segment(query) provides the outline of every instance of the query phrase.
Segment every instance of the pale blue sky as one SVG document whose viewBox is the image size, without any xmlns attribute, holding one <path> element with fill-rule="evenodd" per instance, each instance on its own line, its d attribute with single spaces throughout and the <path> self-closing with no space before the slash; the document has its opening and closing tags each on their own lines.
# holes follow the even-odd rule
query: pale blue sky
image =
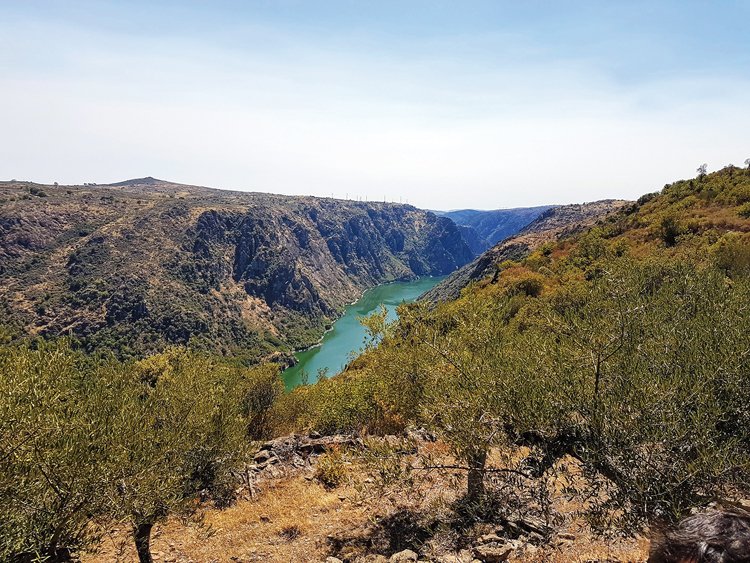
<svg viewBox="0 0 750 563">
<path fill-rule="evenodd" d="M 67 183 L 114 181 L 148 175 L 176 181 L 243 190 L 404 200 L 426 208 L 492 208 L 637 196 L 678 178 L 691 176 L 702 161 L 714 169 L 750 158 L 750 2 L 622 2 L 266 1 L 0 1 L 0 177 Z"/>
</svg>

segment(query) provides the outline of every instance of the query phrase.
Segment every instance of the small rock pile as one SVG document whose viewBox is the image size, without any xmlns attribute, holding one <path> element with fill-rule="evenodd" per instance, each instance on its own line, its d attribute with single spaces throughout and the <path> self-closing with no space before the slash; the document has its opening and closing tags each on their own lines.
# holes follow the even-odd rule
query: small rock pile
<svg viewBox="0 0 750 563">
<path fill-rule="evenodd" d="M 457 553 L 441 555 L 437 557 L 421 555 L 410 549 L 403 550 L 388 557 L 378 554 L 370 554 L 354 559 L 354 563 L 405 563 L 409 562 L 420 563 L 497 563 L 505 561 L 512 557 L 517 560 L 537 553 L 539 545 L 545 543 L 553 533 L 553 529 L 541 519 L 529 516 L 504 520 L 493 532 L 481 536 L 474 541 L 472 546 Z M 325 563 L 344 563 L 339 558 L 329 557 Z"/>
<path fill-rule="evenodd" d="M 343 435 L 321 436 L 315 433 L 306 436 L 294 434 L 275 439 L 264 443 L 254 457 L 253 463 L 246 468 L 250 471 L 258 473 L 274 466 L 285 465 L 295 467 L 303 467 L 307 465 L 311 456 L 317 456 L 334 447 L 358 447 L 362 445 L 361 439 L 351 436 Z"/>
</svg>

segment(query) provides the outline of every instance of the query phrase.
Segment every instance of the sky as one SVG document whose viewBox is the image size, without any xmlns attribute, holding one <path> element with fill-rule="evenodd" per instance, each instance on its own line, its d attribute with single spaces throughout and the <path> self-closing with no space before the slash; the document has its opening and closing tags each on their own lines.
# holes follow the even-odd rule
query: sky
<svg viewBox="0 0 750 563">
<path fill-rule="evenodd" d="M 703 162 L 712 170 L 750 158 L 750 1 L 540 1 L 344 0 L 82 1 L 0 0 L 0 178 L 64 184 L 115 182 L 143 176 L 228 189 L 408 202 L 428 209 L 497 208 L 590 201 L 605 198 L 635 198 L 677 179 L 692 177 Z"/>
</svg>

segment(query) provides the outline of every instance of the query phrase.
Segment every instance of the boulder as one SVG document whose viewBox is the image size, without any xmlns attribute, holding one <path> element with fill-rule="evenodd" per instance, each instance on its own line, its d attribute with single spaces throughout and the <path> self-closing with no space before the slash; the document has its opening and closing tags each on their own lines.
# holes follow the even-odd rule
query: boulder
<svg viewBox="0 0 750 563">
<path fill-rule="evenodd" d="M 499 563 L 507 560 L 514 551 L 514 546 L 506 544 L 504 545 L 489 544 L 474 547 L 473 552 L 475 557 L 484 563 Z"/>
<path fill-rule="evenodd" d="M 392 563 L 403 563 L 416 562 L 418 559 L 418 554 L 410 549 L 407 549 L 400 552 L 393 554 L 389 560 Z"/>
</svg>

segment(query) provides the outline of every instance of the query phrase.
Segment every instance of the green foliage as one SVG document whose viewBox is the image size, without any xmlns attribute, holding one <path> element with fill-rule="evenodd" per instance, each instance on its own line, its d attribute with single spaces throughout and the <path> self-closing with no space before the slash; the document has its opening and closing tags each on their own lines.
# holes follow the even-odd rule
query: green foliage
<svg viewBox="0 0 750 563">
<path fill-rule="evenodd" d="M 135 364 L 132 374 L 123 375 L 117 427 L 113 433 L 110 485 L 108 498 L 113 516 L 132 520 L 132 524 L 153 523 L 170 512 L 191 507 L 190 498 L 202 490 L 211 490 L 220 502 L 224 502 L 230 480 L 229 472 L 240 463 L 247 448 L 247 419 L 243 416 L 247 399 L 247 377 L 239 370 L 219 365 L 208 358 L 173 349 Z"/>
<path fill-rule="evenodd" d="M 728 233 L 723 236 L 712 246 L 711 251 L 714 263 L 729 277 L 734 277 L 750 274 L 750 235 L 746 234 L 732 233 Z"/>
<path fill-rule="evenodd" d="M 677 239 L 684 231 L 683 229 L 675 217 L 671 215 L 663 217 L 659 226 L 659 236 L 667 246 L 672 246 L 677 243 Z"/>
<path fill-rule="evenodd" d="M 317 461 L 315 472 L 315 478 L 323 484 L 326 488 L 331 489 L 336 488 L 345 482 L 347 474 L 346 459 L 342 451 L 338 448 L 335 448 L 330 451 L 320 456 Z"/>
<path fill-rule="evenodd" d="M 246 380 L 243 384 L 245 388 L 242 406 L 244 416 L 248 422 L 247 432 L 249 437 L 255 440 L 267 439 L 273 437 L 274 428 L 273 409 L 275 405 L 284 392 L 284 384 L 277 365 L 268 364 L 247 371 Z"/>
<path fill-rule="evenodd" d="M 231 500 L 235 486 L 233 472 L 246 460 L 250 445 L 249 437 L 267 432 L 269 406 L 282 390 L 277 368 L 270 366 L 249 370 L 222 364 L 206 356 L 175 348 L 132 365 L 111 360 L 90 358 L 71 350 L 66 343 L 52 344 L 37 342 L 35 346 L 6 344 L 0 348 L 0 501 L 5 515 L 0 521 L 0 558 L 62 558 L 97 540 L 97 521 L 127 521 L 134 529 L 150 531 L 151 525 L 171 512 L 192 513 L 197 495 L 206 493 L 221 505 Z"/>
<path fill-rule="evenodd" d="M 102 446 L 107 437 L 108 428 L 100 424 L 100 417 L 106 415 L 105 399 L 89 396 L 88 381 L 79 373 L 84 364 L 82 356 L 71 352 L 63 343 L 58 345 L 39 343 L 37 348 L 4 346 L 0 350 L 0 505 L 4 514 L 0 521 L 0 559 L 8 560 L 15 556 L 43 559 L 63 556 L 69 551 L 82 547 L 95 538 L 95 530 L 88 525 L 90 513 L 102 511 L 103 501 L 100 494 L 104 481 L 101 469 L 107 454 Z M 97 376 L 108 377 L 114 367 L 105 363 L 96 368 Z"/>
<path fill-rule="evenodd" d="M 702 271 L 685 264 L 640 264 L 624 261 L 612 265 L 611 271 L 576 296 L 564 295 L 552 301 L 545 328 L 537 336 L 557 360 L 549 375 L 560 382 L 549 390 L 558 394 L 565 388 L 569 404 L 546 424 L 539 424 L 539 418 L 525 430 L 558 438 L 569 437 L 568 452 L 575 454 L 592 470 L 617 484 L 617 493 L 611 501 L 634 517 L 679 514 L 703 495 L 719 492 L 729 485 L 748 487 L 748 461 L 746 445 L 750 435 L 733 423 L 727 428 L 727 421 L 747 418 L 747 408 L 738 408 L 747 396 L 750 317 L 746 310 L 750 289 L 746 277 L 730 287 L 718 271 Z"/>
</svg>

